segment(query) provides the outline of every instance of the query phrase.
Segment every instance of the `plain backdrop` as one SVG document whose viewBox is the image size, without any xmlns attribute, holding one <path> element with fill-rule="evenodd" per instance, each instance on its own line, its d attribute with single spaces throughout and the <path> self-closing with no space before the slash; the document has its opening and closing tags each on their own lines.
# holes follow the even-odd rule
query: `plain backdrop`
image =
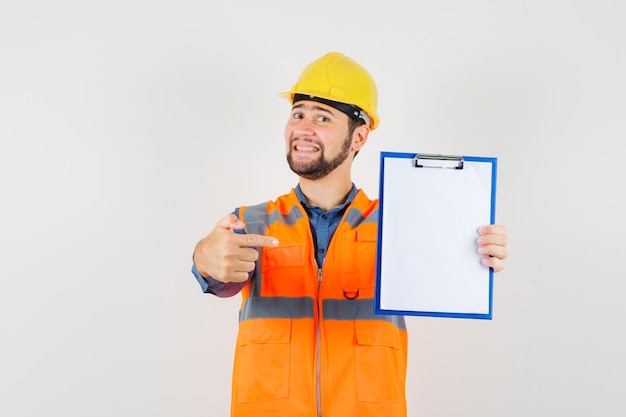
<svg viewBox="0 0 626 417">
<path fill-rule="evenodd" d="M 306 64 L 329 51 L 341 51 L 367 67 L 379 85 L 381 123 L 355 161 L 353 181 L 374 199 L 378 194 L 378 159 L 381 151 L 444 153 L 498 157 L 497 221 L 509 229 L 511 254 L 505 270 L 496 276 L 492 321 L 409 317 L 410 346 L 407 392 L 411 417 L 625 416 L 626 332 L 626 226 L 626 165 L 626 3 L 621 0 L 543 0 L 292 1 L 1 0 L 0 17 L 0 416 L 227 416 L 239 296 L 223 300 L 202 293 L 190 271 L 193 246 L 236 206 L 266 201 L 288 191 L 298 181 L 285 164 L 283 130 L 290 105 L 276 94 L 291 87 Z"/>
</svg>

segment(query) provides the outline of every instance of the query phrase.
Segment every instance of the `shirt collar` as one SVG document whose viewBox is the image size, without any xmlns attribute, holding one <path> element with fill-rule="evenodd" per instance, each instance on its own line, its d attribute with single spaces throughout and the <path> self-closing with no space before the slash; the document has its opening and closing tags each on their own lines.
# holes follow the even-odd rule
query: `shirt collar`
<svg viewBox="0 0 626 417">
<path fill-rule="evenodd" d="M 356 187 L 353 182 L 351 190 L 348 195 L 344 203 L 340 204 L 331 210 L 339 209 L 343 209 L 352 202 L 358 191 Z M 319 208 L 308 204 L 306 196 L 303 193 L 301 189 L 299 183 L 295 188 L 295 192 L 299 200 L 304 207 L 309 208 Z"/>
</svg>

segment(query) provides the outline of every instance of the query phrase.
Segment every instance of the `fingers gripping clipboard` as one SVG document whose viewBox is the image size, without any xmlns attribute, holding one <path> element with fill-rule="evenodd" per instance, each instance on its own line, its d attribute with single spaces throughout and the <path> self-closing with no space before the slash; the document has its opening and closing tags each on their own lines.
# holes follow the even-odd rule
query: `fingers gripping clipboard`
<svg viewBox="0 0 626 417">
<path fill-rule="evenodd" d="M 495 222 L 495 199 L 497 164 L 497 158 L 483 157 L 382 152 L 380 160 L 379 213 L 375 302 L 375 313 L 390 314 L 485 319 L 492 319 L 493 291 L 493 270 L 481 264 L 476 242 L 478 227 Z"/>
</svg>

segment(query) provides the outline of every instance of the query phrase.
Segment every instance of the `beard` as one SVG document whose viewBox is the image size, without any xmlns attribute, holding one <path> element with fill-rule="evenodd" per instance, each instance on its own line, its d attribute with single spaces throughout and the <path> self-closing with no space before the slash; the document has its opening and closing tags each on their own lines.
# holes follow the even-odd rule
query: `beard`
<svg viewBox="0 0 626 417">
<path fill-rule="evenodd" d="M 293 155 L 293 147 L 290 147 L 287 156 L 287 160 L 290 167 L 293 172 L 302 177 L 309 180 L 315 180 L 323 178 L 344 162 L 349 157 L 352 140 L 351 135 L 347 135 L 338 154 L 333 159 L 326 159 L 323 145 L 319 144 L 320 149 L 318 158 L 315 160 L 306 161 L 306 162 L 295 161 Z"/>
</svg>

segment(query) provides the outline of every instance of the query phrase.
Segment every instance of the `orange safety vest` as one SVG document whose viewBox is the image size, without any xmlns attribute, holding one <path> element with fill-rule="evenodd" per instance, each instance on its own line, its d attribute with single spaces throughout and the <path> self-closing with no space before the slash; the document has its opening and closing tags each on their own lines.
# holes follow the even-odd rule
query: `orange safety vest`
<svg viewBox="0 0 626 417">
<path fill-rule="evenodd" d="M 407 357 L 407 333 L 403 316 L 377 315 L 373 314 L 378 210 L 378 201 L 370 201 L 361 189 L 348 208 L 331 240 L 322 269 L 318 270 L 315 259 L 313 239 L 308 217 L 293 189 L 289 194 L 259 205 L 240 208 L 240 219 L 245 223 L 247 233 L 263 234 L 279 238 L 279 247 L 263 248 L 253 277 L 243 289 L 233 376 L 231 417 L 319 417 L 406 417 L 405 385 Z"/>
</svg>

